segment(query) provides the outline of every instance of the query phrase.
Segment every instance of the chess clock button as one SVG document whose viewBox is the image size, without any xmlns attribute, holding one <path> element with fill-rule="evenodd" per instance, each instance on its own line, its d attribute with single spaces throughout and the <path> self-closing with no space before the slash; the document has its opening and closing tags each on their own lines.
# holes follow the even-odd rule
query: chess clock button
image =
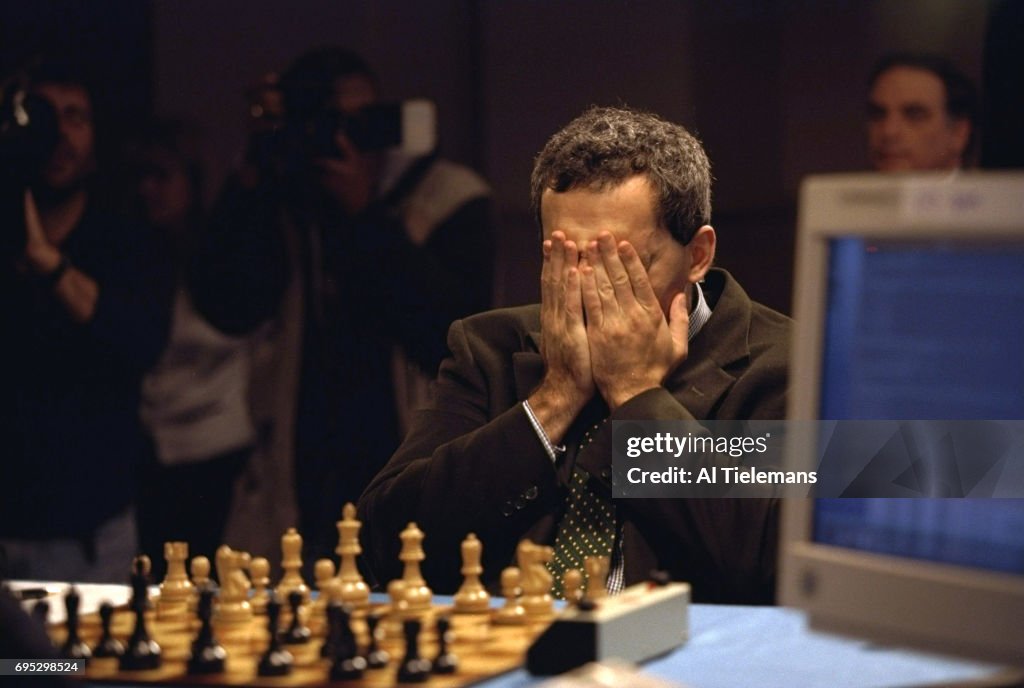
<svg viewBox="0 0 1024 688">
<path fill-rule="evenodd" d="M 526 500 L 530 501 L 534 501 L 538 497 L 539 491 L 536 485 L 531 485 L 523 494 Z"/>
</svg>

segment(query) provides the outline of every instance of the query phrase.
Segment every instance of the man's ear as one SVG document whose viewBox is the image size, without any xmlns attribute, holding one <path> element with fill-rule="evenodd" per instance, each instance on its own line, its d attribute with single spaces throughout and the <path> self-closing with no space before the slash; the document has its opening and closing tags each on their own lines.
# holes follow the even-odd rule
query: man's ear
<svg viewBox="0 0 1024 688">
<path fill-rule="evenodd" d="M 710 225 L 704 225 L 697 230 L 687 247 L 690 254 L 691 262 L 688 278 L 688 282 L 695 283 L 703 279 L 707 272 L 713 264 L 717 242 L 715 231 Z"/>
</svg>

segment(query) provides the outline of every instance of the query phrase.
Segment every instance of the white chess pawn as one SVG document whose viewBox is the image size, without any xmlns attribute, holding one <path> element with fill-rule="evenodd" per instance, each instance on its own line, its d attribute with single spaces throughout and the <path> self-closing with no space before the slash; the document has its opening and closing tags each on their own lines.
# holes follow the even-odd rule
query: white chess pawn
<svg viewBox="0 0 1024 688">
<path fill-rule="evenodd" d="M 584 598 L 589 601 L 596 602 L 607 596 L 607 578 L 610 562 L 608 557 L 598 556 L 587 556 L 584 560 L 584 566 L 587 576 L 587 584 Z"/>
<path fill-rule="evenodd" d="M 521 625 L 526 623 L 526 614 L 525 610 L 518 600 L 520 589 L 521 574 L 519 569 L 515 567 L 507 567 L 502 572 L 500 579 L 501 589 L 505 602 L 503 606 L 494 613 L 494 623 L 506 625 Z"/>
<path fill-rule="evenodd" d="M 193 587 L 189 602 L 189 612 L 196 612 L 198 603 L 198 591 L 202 590 L 209 582 L 209 576 L 211 569 L 211 564 L 209 560 L 206 556 L 197 556 L 192 559 L 190 567 L 192 578 Z"/>
<path fill-rule="evenodd" d="M 250 567 L 250 571 L 253 587 L 253 594 L 250 601 L 254 614 L 265 614 L 269 596 L 268 591 L 270 580 L 270 565 L 268 560 L 264 557 L 257 557 L 252 560 Z"/>
</svg>

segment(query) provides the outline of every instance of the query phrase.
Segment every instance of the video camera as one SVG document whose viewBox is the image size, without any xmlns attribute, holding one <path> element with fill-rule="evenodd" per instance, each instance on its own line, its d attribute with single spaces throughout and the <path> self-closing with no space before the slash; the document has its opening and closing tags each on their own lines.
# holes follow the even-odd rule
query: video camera
<svg viewBox="0 0 1024 688">
<path fill-rule="evenodd" d="M 360 152 L 396 150 L 410 156 L 424 155 L 433 152 L 437 144 L 436 107 L 432 100 L 416 99 L 393 103 L 372 104 L 354 113 L 344 113 L 328 108 L 319 109 L 306 118 L 288 117 L 284 109 L 283 99 L 275 81 L 265 81 L 247 91 L 250 116 L 250 139 L 247 154 L 248 161 L 264 169 L 270 167 L 291 172 L 299 171 L 318 158 L 343 158 L 335 138 L 343 132 Z"/>
<path fill-rule="evenodd" d="M 58 144 L 60 135 L 57 114 L 48 100 L 31 92 L 26 79 L 18 77 L 4 86 L 0 100 L 0 172 L 4 182 L 18 184 L 23 188 L 33 183 L 40 177 Z"/>
<path fill-rule="evenodd" d="M 0 222 L 5 225 L 14 224 L 14 230 L 0 231 L 0 256 L 20 255 L 25 237 L 23 222 L 23 196 L 25 190 L 40 179 L 60 140 L 59 122 L 56 111 L 48 100 L 31 92 L 28 78 L 20 74 L 7 82 L 0 92 Z M 10 222 L 10 218 L 19 218 L 14 223 Z"/>
</svg>

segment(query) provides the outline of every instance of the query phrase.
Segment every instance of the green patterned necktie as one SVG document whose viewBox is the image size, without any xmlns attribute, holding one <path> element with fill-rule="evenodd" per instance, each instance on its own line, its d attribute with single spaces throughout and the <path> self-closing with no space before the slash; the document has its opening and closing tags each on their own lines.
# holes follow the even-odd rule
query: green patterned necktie
<svg viewBox="0 0 1024 688">
<path fill-rule="evenodd" d="M 552 593 L 559 598 L 564 598 L 564 576 L 570 569 L 576 569 L 585 575 L 584 561 L 587 556 L 600 556 L 611 557 L 615 532 L 615 510 L 611 500 L 603 497 L 589 487 L 590 475 L 577 465 L 572 472 L 565 512 L 559 524 L 553 549 L 554 553 L 548 567 L 554 579 Z M 592 436 L 606 421 L 602 420 L 588 431 L 581 440 L 577 456 L 592 442 Z"/>
</svg>

